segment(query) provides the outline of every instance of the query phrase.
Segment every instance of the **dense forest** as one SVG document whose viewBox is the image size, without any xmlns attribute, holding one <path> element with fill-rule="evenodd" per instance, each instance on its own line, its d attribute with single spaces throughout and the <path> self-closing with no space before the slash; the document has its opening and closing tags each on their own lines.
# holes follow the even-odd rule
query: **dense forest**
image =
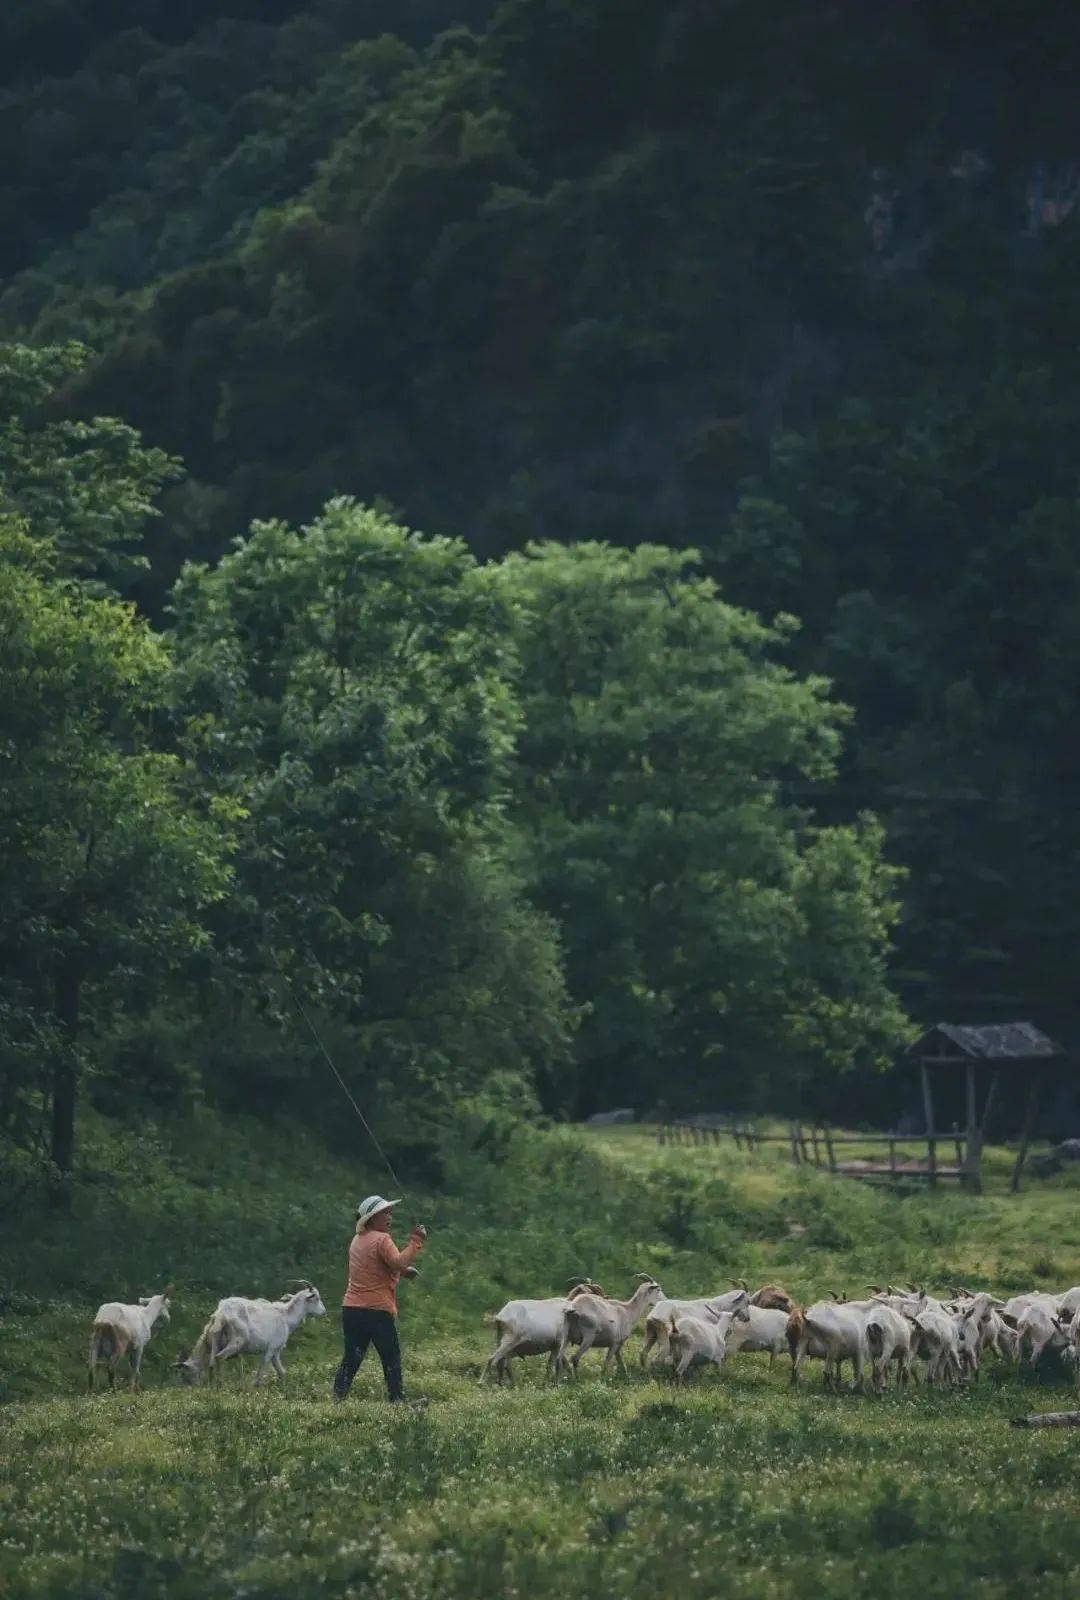
<svg viewBox="0 0 1080 1600">
<path fill-rule="evenodd" d="M 425 1115 L 480 1086 L 563 1114 L 618 1102 L 830 1106 L 901 1045 L 911 1018 L 992 1021 L 1023 1015 L 1075 1043 L 1074 954 L 1080 929 L 1079 561 L 1076 440 L 1080 425 L 1080 27 L 1048 5 L 688 0 L 396 0 L 155 5 L 21 2 L 0 19 L 6 168 L 0 182 L 3 551 L 0 561 L 3 1129 L 69 1168 L 77 1079 L 105 1106 L 210 1093 L 224 1102 L 303 1105 L 317 1062 L 291 1008 L 300 997 L 384 1125 L 423 1148 Z"/>
</svg>

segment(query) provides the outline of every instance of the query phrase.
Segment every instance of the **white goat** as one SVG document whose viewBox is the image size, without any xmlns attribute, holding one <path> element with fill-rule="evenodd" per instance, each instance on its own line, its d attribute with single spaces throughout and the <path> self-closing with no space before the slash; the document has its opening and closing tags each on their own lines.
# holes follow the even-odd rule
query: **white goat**
<svg viewBox="0 0 1080 1600">
<path fill-rule="evenodd" d="M 1057 1328 L 1065 1343 L 1065 1358 L 1073 1367 L 1077 1389 L 1080 1393 L 1080 1305 L 1068 1323 L 1063 1316 L 1057 1319 Z"/>
<path fill-rule="evenodd" d="M 881 1303 L 868 1310 L 865 1317 L 865 1334 L 871 1362 L 873 1389 L 879 1394 L 884 1390 L 887 1371 L 890 1363 L 895 1363 L 897 1384 L 907 1383 L 911 1373 L 912 1351 L 911 1323 L 898 1311 L 891 1306 Z"/>
<path fill-rule="evenodd" d="M 1014 1328 L 1017 1327 L 1019 1319 L 1030 1306 L 1038 1303 L 1053 1302 L 1056 1310 L 1059 1298 L 1045 1291 L 1029 1291 L 1010 1298 L 1001 1309 L 1001 1314 L 1006 1323 Z"/>
<path fill-rule="evenodd" d="M 957 1308 L 958 1324 L 958 1338 L 962 1363 L 970 1374 L 977 1379 L 982 1356 L 991 1349 L 1013 1362 L 1019 1358 L 1019 1345 L 1015 1331 L 1006 1324 L 1001 1315 L 1002 1302 L 987 1291 L 975 1294 L 965 1291 Z"/>
<path fill-rule="evenodd" d="M 125 1352 L 129 1355 L 131 1366 L 131 1387 L 138 1391 L 143 1351 L 158 1320 L 169 1321 L 169 1300 L 175 1289 L 171 1284 L 159 1294 L 140 1298 L 137 1304 L 110 1302 L 100 1306 L 95 1316 L 89 1344 L 88 1389 L 93 1390 L 96 1365 L 101 1361 L 106 1362 L 110 1389 L 115 1387 L 115 1368 Z"/>
<path fill-rule="evenodd" d="M 496 1349 L 486 1364 L 480 1380 L 493 1376 L 499 1384 L 514 1382 L 510 1364 L 514 1358 L 544 1354 L 548 1356 L 548 1376 L 553 1374 L 556 1353 L 563 1328 L 563 1311 L 567 1301 L 576 1299 L 585 1293 L 604 1295 L 598 1284 L 587 1282 L 571 1289 L 568 1295 L 542 1299 L 518 1299 L 507 1302 L 491 1319 L 496 1330 Z"/>
<path fill-rule="evenodd" d="M 958 1327 L 952 1316 L 938 1305 L 927 1304 L 912 1317 L 912 1349 L 914 1355 L 925 1360 L 927 1381 L 931 1383 L 944 1382 L 959 1382 L 962 1375 Z"/>
<path fill-rule="evenodd" d="M 842 1361 L 851 1359 L 853 1367 L 853 1388 L 862 1388 L 868 1356 L 865 1322 L 873 1303 L 822 1301 L 812 1305 L 804 1311 L 797 1309 L 790 1314 L 787 1333 L 792 1359 L 791 1385 L 798 1385 L 803 1363 L 808 1356 L 818 1356 L 824 1360 L 824 1382 L 826 1388 L 839 1389 Z"/>
<path fill-rule="evenodd" d="M 1030 1365 L 1035 1366 L 1046 1348 L 1064 1349 L 1067 1343 L 1059 1325 L 1060 1303 L 1058 1297 L 1046 1295 L 1030 1302 L 1018 1317 L 1016 1327 L 1018 1352 L 1022 1355 L 1025 1339 L 1030 1345 Z"/>
<path fill-rule="evenodd" d="M 974 1320 L 977 1326 L 977 1338 L 972 1342 L 969 1330 L 962 1330 L 960 1337 L 961 1347 L 974 1343 L 976 1378 L 983 1355 L 992 1350 L 1006 1359 L 1015 1362 L 1020 1358 L 1016 1331 L 1003 1320 L 1002 1311 L 1005 1303 L 988 1292 L 973 1293 L 967 1290 L 961 1290 L 955 1308 L 969 1325 Z"/>
<path fill-rule="evenodd" d="M 728 1334 L 727 1349 L 729 1355 L 746 1352 L 768 1352 L 770 1356 L 769 1368 L 771 1372 L 777 1355 L 785 1353 L 788 1348 L 787 1331 L 789 1313 L 783 1310 L 758 1306 L 750 1302 L 746 1319 L 735 1322 Z"/>
<path fill-rule="evenodd" d="M 644 1366 L 651 1351 L 655 1351 L 652 1362 L 656 1365 L 669 1357 L 669 1330 L 672 1316 L 690 1316 L 703 1320 L 712 1312 L 728 1311 L 748 1300 L 747 1290 L 741 1288 L 719 1293 L 713 1297 L 681 1300 L 662 1296 L 649 1311 L 645 1323 L 645 1341 L 640 1358 L 640 1365 Z"/>
<path fill-rule="evenodd" d="M 260 1362 L 253 1379 L 253 1385 L 268 1374 L 271 1366 L 280 1382 L 285 1376 L 281 1353 L 291 1334 L 307 1319 L 325 1316 L 326 1309 L 317 1289 L 305 1280 L 297 1280 L 302 1284 L 298 1291 L 275 1302 L 241 1297 L 228 1297 L 220 1301 L 190 1355 L 180 1357 L 177 1364 L 185 1381 L 190 1384 L 198 1383 L 205 1369 L 211 1382 L 217 1366 L 235 1355 L 248 1353 L 260 1356 Z"/>
<path fill-rule="evenodd" d="M 625 1375 L 626 1371 L 622 1350 L 638 1322 L 662 1296 L 660 1285 L 650 1277 L 640 1274 L 642 1280 L 628 1301 L 610 1300 L 588 1293 L 564 1304 L 562 1325 L 554 1365 L 555 1376 L 559 1377 L 567 1368 L 566 1350 L 570 1343 L 579 1346 L 568 1363 L 576 1374 L 581 1359 L 593 1345 L 608 1351 L 604 1366 L 605 1373 L 614 1362 Z"/>
<path fill-rule="evenodd" d="M 673 1367 L 673 1381 L 676 1385 L 685 1384 L 688 1371 L 694 1365 L 711 1362 L 721 1367 L 727 1353 L 729 1335 L 734 1325 L 749 1320 L 748 1296 L 742 1291 L 742 1298 L 733 1309 L 721 1311 L 707 1310 L 704 1318 L 672 1312 L 669 1320 L 668 1337 Z"/>
<path fill-rule="evenodd" d="M 1059 1299 L 1059 1316 L 1065 1319 L 1072 1319 L 1080 1309 L 1080 1285 L 1066 1291 Z"/>
<path fill-rule="evenodd" d="M 983 1326 L 982 1339 L 982 1351 L 993 1349 L 1002 1357 L 1014 1363 L 1020 1360 L 1020 1349 L 1018 1337 L 1015 1329 L 1008 1326 L 1003 1319 L 999 1311 L 995 1306 Z"/>
</svg>

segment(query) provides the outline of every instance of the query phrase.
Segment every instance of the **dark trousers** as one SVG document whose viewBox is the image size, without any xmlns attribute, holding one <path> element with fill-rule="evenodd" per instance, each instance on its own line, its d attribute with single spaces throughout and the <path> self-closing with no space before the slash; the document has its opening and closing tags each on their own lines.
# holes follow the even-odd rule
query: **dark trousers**
<svg viewBox="0 0 1080 1600">
<path fill-rule="evenodd" d="M 341 1309 L 344 1340 L 344 1355 L 334 1381 L 334 1394 L 342 1399 L 346 1396 L 370 1344 L 374 1344 L 381 1361 L 390 1401 L 403 1399 L 403 1385 L 400 1349 L 395 1317 L 386 1311 L 346 1306 Z"/>
</svg>

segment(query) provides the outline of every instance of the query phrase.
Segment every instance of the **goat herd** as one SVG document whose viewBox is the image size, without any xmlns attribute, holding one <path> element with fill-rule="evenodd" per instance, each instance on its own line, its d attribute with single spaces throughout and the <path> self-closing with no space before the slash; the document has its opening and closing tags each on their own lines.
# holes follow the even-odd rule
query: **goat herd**
<svg viewBox="0 0 1080 1600">
<path fill-rule="evenodd" d="M 898 1386 L 923 1373 L 929 1383 L 954 1384 L 977 1378 L 982 1358 L 991 1352 L 1018 1363 L 1026 1352 L 1034 1365 L 1047 1347 L 1061 1350 L 1072 1364 L 1080 1387 L 1080 1285 L 1058 1295 L 1034 1291 L 1003 1301 L 989 1293 L 956 1289 L 943 1301 L 913 1286 L 904 1291 L 873 1285 L 871 1298 L 855 1302 L 834 1297 L 801 1308 L 784 1289 L 769 1283 L 752 1294 L 742 1280 L 735 1289 L 706 1298 L 671 1300 L 651 1277 L 640 1275 L 641 1282 L 627 1301 L 611 1300 L 595 1282 L 578 1282 L 566 1298 L 510 1301 L 492 1318 L 499 1342 L 484 1371 L 499 1382 L 513 1382 L 510 1365 L 513 1358 L 547 1353 L 549 1374 L 556 1380 L 577 1366 L 590 1347 L 606 1349 L 605 1372 L 615 1363 L 625 1373 L 623 1350 L 636 1326 L 644 1319 L 645 1339 L 639 1362 L 668 1363 L 675 1383 L 684 1383 L 692 1366 L 712 1363 L 719 1367 L 736 1352 L 769 1352 L 771 1368 L 777 1354 L 791 1354 L 791 1384 L 797 1384 L 807 1358 L 821 1359 L 826 1388 L 839 1389 L 843 1362 L 852 1362 L 854 1388 L 882 1392 L 891 1366 Z"/>
<path fill-rule="evenodd" d="M 1031 1291 L 1003 1301 L 989 1293 L 955 1289 L 944 1301 L 912 1286 L 905 1290 L 874 1286 L 869 1300 L 852 1301 L 835 1297 L 802 1307 L 783 1289 L 770 1283 L 751 1293 L 742 1280 L 735 1289 L 699 1299 L 668 1299 L 654 1279 L 644 1276 L 626 1301 L 611 1298 L 593 1281 L 580 1281 L 563 1297 L 511 1300 L 492 1318 L 498 1341 L 482 1375 L 512 1384 L 511 1362 L 516 1358 L 546 1354 L 549 1374 L 556 1381 L 569 1371 L 575 1374 L 583 1356 L 593 1347 L 606 1350 L 605 1373 L 614 1365 L 626 1373 L 623 1349 L 644 1318 L 645 1340 L 639 1363 L 670 1364 L 673 1381 L 682 1385 L 692 1367 L 711 1363 L 719 1367 L 736 1352 L 768 1352 L 771 1367 L 777 1354 L 791 1354 L 791 1384 L 797 1384 L 806 1359 L 821 1359 L 826 1388 L 839 1389 L 843 1362 L 852 1363 L 853 1387 L 883 1391 L 891 1366 L 898 1386 L 922 1374 L 930 1384 L 955 1384 L 977 1378 L 982 1359 L 991 1352 L 1016 1364 L 1026 1355 L 1034 1366 L 1046 1349 L 1058 1349 L 1072 1366 L 1080 1389 L 1080 1285 L 1059 1294 Z M 259 1362 L 253 1381 L 284 1374 L 281 1354 L 291 1334 L 307 1320 L 327 1314 L 317 1288 L 301 1279 L 298 1288 L 276 1301 L 231 1296 L 220 1301 L 191 1352 L 182 1352 L 175 1364 L 184 1380 L 194 1385 L 234 1355 L 253 1354 Z M 96 1366 L 104 1364 L 112 1388 L 117 1365 L 126 1353 L 130 1362 L 132 1387 L 138 1389 L 142 1355 L 158 1320 L 168 1321 L 172 1286 L 133 1305 L 114 1302 L 101 1305 L 94 1320 L 89 1349 L 89 1387 L 93 1389 Z"/>
</svg>

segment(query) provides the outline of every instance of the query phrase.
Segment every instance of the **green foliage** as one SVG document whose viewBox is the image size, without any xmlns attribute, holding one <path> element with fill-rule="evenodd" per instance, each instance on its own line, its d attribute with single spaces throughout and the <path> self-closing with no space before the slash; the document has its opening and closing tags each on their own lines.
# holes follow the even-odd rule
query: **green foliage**
<svg viewBox="0 0 1080 1600">
<path fill-rule="evenodd" d="M 905 1034 L 905 1021 L 888 987 L 886 967 L 897 873 L 884 863 L 882 831 L 869 819 L 858 828 L 814 828 L 785 795 L 793 778 L 825 784 L 833 772 L 845 711 L 829 701 L 823 680 L 799 677 L 773 659 L 794 630 L 790 618 L 771 626 L 720 601 L 712 581 L 698 574 L 699 557 L 646 545 L 629 552 L 598 545 L 544 545 L 504 562 L 499 583 L 514 611 L 522 665 L 519 816 L 530 841 L 537 901 L 564 927 L 571 992 L 589 1009 L 579 1037 L 586 1103 L 651 1102 L 657 1095 L 723 1104 L 776 1104 L 789 1088 L 790 1059 L 841 1068 L 882 1063 Z"/>
<path fill-rule="evenodd" d="M 1076 679 L 1080 570 L 1075 562 L 1077 506 L 1065 440 L 1076 420 L 1049 369 L 997 373 L 979 392 L 934 401 L 914 413 L 885 399 L 850 405 L 807 435 L 786 434 L 775 442 L 766 498 L 749 482 L 734 516 L 735 539 L 723 548 L 731 581 L 751 603 L 768 611 L 800 592 L 804 628 L 795 650 L 801 665 L 829 670 L 841 694 L 858 708 L 860 726 L 843 777 L 849 793 L 875 801 L 901 860 L 910 866 L 904 949 L 908 994 L 929 1015 L 945 1013 L 955 986 L 988 1016 L 1036 1010 L 1047 1026 L 1068 1030 L 1071 1013 L 1061 942 L 1075 906 L 1071 793 L 1078 778 L 1068 702 Z"/>
<path fill-rule="evenodd" d="M 214 562 L 251 518 L 307 523 L 332 494 L 393 503 L 414 526 L 462 530 L 485 558 L 542 539 L 697 547 L 730 599 L 767 617 L 790 610 L 805 623 L 788 659 L 801 673 L 826 675 L 857 713 L 841 775 L 846 794 L 881 817 L 909 879 L 899 937 L 905 1003 L 922 1015 L 1033 1016 L 1068 1038 L 1076 1025 L 1067 955 L 1077 935 L 1072 727 L 1077 577 L 1072 443 L 1080 423 L 1068 353 L 1078 345 L 1075 82 L 1080 32 L 1049 10 L 932 8 L 670 3 L 607 3 L 330 0 L 302 11 L 237 2 L 217 23 L 205 7 L 141 7 L 138 31 L 72 0 L 52 30 L 26 5 L 0 23 L 13 82 L 4 119 L 14 153 L 0 188 L 6 270 L 0 327 L 38 343 L 82 340 L 97 353 L 52 402 L 50 423 L 114 412 L 184 459 L 194 481 L 167 489 L 135 593 L 158 615 L 185 558 Z"/>
<path fill-rule="evenodd" d="M 461 540 L 426 538 L 342 497 L 299 532 L 282 521 L 257 523 L 217 565 L 189 564 L 174 589 L 169 638 L 100 590 L 114 553 L 136 541 L 168 464 L 128 427 L 99 418 L 92 447 L 76 423 L 30 425 L 84 351 L 9 351 L 3 582 L 7 722 L 17 777 L 5 790 L 10 848 L 18 858 L 4 935 L 12 960 L 5 1038 L 12 1065 L 4 1125 L 24 1140 L 51 1095 L 53 1163 L 71 1170 L 76 1075 L 94 1067 L 97 1105 L 120 1109 L 128 1074 L 146 1100 L 294 1107 L 335 1134 L 310 1081 L 325 1083 L 324 1042 L 406 1165 L 436 1174 L 447 1108 L 507 1077 L 538 1091 L 548 1112 L 656 1093 L 654 1061 L 667 1061 L 666 1091 L 678 1098 L 729 1092 L 753 1059 L 736 1098 L 764 1104 L 811 1070 L 878 1064 L 905 1029 L 884 970 L 894 904 L 877 828 L 819 829 L 783 795 L 792 778 L 828 783 L 844 718 L 819 678 L 799 678 L 772 658 L 793 631 L 722 604 L 694 554 L 552 545 L 482 568 Z M 570 1033 L 581 1020 L 577 1082 L 568 1074 Z M 299 1005 L 310 1008 L 323 1040 L 309 1039 Z M 181 965 L 187 993 L 163 980 Z"/>
<path fill-rule="evenodd" d="M 370 1095 L 381 1074 L 383 1103 L 393 1118 L 410 1116 L 417 1136 L 444 1102 L 497 1067 L 536 1074 L 557 1089 L 568 1022 L 555 939 L 547 922 L 526 908 L 518 892 L 506 814 L 518 713 L 505 666 L 512 649 L 504 606 L 461 542 L 409 534 L 382 515 L 341 499 L 301 533 L 280 524 L 260 524 L 215 569 L 189 568 L 174 592 L 179 693 L 201 774 L 211 791 L 232 798 L 246 813 L 236 859 L 238 892 L 218 935 L 236 953 L 240 977 L 269 966 L 278 1009 L 289 1004 L 273 969 L 287 971 L 295 988 L 345 1021 L 352 1077 Z M 428 1112 L 404 1109 L 418 1095 Z"/>
<path fill-rule="evenodd" d="M 106 1027 L 117 1010 L 206 941 L 201 912 L 228 888 L 228 804 L 208 809 L 192 803 L 182 759 L 161 749 L 153 721 L 169 697 L 170 659 L 163 643 L 130 606 L 102 595 L 101 575 L 114 576 L 172 465 L 160 452 L 144 450 L 132 429 L 103 418 L 91 425 L 33 422 L 65 374 L 78 369 L 85 352 L 71 348 L 41 353 L 9 348 L 0 359 L 0 749 L 0 852 L 5 862 L 5 895 L 0 917 L 0 1051 L 3 1059 L 0 1128 L 25 1142 L 37 1133 L 35 1112 L 52 1098 L 51 1161 L 65 1178 L 72 1169 L 77 1077 L 87 1062 L 87 1034 Z"/>
<path fill-rule="evenodd" d="M 167 694 L 169 662 L 163 645 L 128 607 L 52 581 L 25 565 L 26 552 L 40 547 L 18 533 L 13 562 L 0 544 L 0 741 L 5 769 L 0 794 L 0 850 L 5 862 L 5 891 L 0 926 L 5 1011 L 4 1087 L 0 1109 L 5 1127 L 25 1131 L 32 1116 L 28 1099 L 52 1079 L 53 1118 L 52 1158 L 62 1171 L 70 1170 L 75 1075 L 85 1051 L 84 1028 L 104 1026 L 113 1010 L 203 942 L 202 908 L 226 892 L 227 806 L 209 816 L 189 803 L 181 761 L 153 747 L 151 715 Z"/>
<path fill-rule="evenodd" d="M 160 450 L 144 448 L 135 430 L 114 419 L 97 417 L 87 422 L 50 418 L 65 388 L 86 365 L 90 352 L 78 344 L 32 351 L 24 346 L 0 346 L 0 501 L 7 513 L 19 515 L 52 573 L 124 587 L 134 573 L 150 565 L 138 548 L 147 522 L 158 513 L 153 503 L 163 485 L 179 476 L 179 464 Z"/>
</svg>

